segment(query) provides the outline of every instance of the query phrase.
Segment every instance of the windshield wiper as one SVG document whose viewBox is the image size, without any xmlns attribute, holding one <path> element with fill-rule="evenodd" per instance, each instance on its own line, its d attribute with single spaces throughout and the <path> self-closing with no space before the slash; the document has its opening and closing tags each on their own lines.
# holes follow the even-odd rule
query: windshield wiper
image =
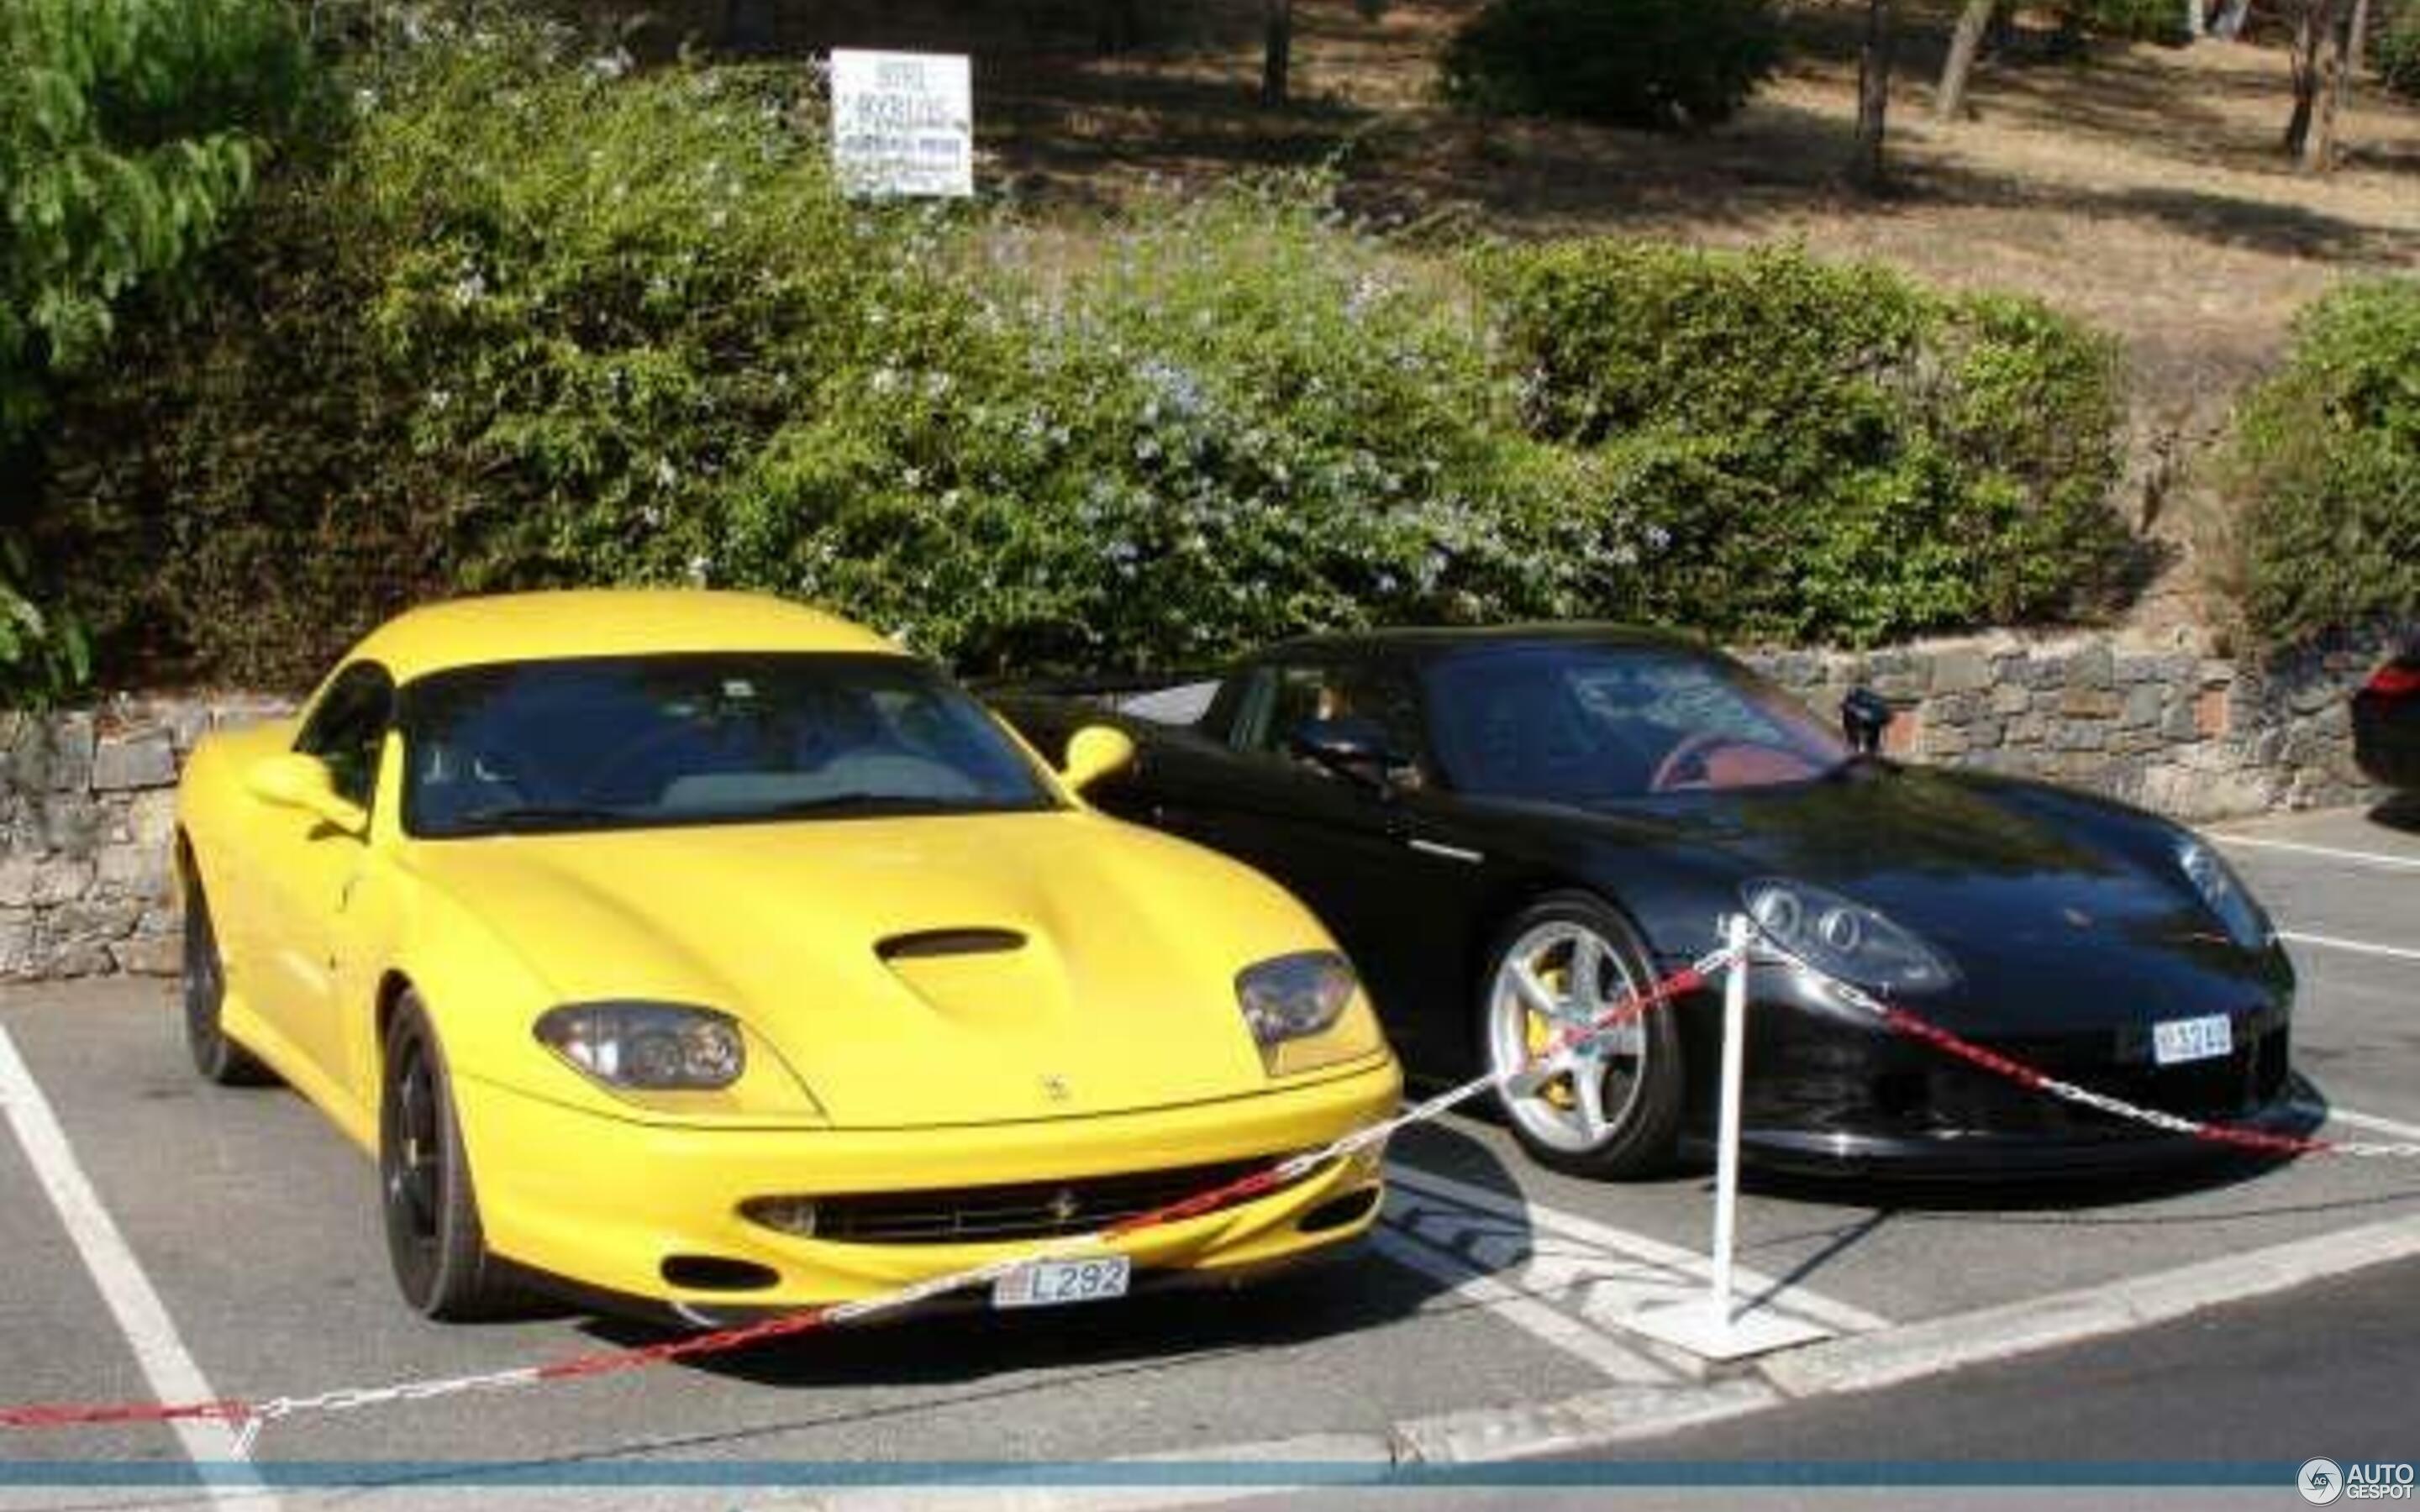
<svg viewBox="0 0 2420 1512">
<path fill-rule="evenodd" d="M 904 813 L 947 811 L 954 806 L 954 800 L 901 795 L 889 795 L 854 791 L 786 801 L 733 811 L 750 817 L 796 817 L 818 814 Z"/>
<path fill-rule="evenodd" d="M 563 804 L 504 805 L 471 810 L 454 817 L 453 825 L 457 831 L 482 830 L 531 830 L 595 825 L 625 825 L 644 821 L 646 816 L 628 810 L 589 805 Z"/>
</svg>

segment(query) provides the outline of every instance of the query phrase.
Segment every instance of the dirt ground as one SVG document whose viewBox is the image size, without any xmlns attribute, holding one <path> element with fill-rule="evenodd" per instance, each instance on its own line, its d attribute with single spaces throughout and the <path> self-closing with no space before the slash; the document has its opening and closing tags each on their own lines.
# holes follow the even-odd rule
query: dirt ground
<svg viewBox="0 0 2420 1512">
<path fill-rule="evenodd" d="M 1298 0 L 1291 107 L 1259 108 L 1256 7 L 1203 4 L 1157 11 L 1164 23 L 1132 52 L 1105 57 L 1083 46 L 1001 59 L 978 85 L 991 161 L 1024 195 L 1047 205 L 1098 206 L 1148 180 L 1207 181 L 1255 165 L 1331 162 L 1343 172 L 1349 202 L 1380 225 L 1518 236 L 1613 233 L 1729 244 L 1792 238 L 1820 253 L 1882 259 L 1940 286 L 2028 291 L 2120 335 L 2133 369 L 2134 476 L 2123 503 L 2149 531 L 2182 547 L 2225 515 L 2196 463 L 2225 425 L 2231 398 L 2276 357 L 2295 312 L 2339 279 L 2420 266 L 2420 111 L 2359 81 L 2341 122 L 2342 165 L 2323 178 L 2298 173 L 2277 146 L 2290 101 L 2283 47 L 2207 40 L 2189 48 L 2106 44 L 2065 55 L 2025 17 L 2011 47 L 1986 59 L 1970 88 L 1971 118 L 1936 121 L 1931 100 L 1951 7 L 1906 4 L 1890 116 L 1895 192 L 1879 200 L 1852 193 L 1839 177 L 1854 120 L 1858 15 L 1855 0 L 1799 5 L 1792 18 L 1792 52 L 1782 72 L 1727 127 L 1683 138 L 1568 124 L 1470 121 L 1434 99 L 1436 53 L 1479 0 L 1391 0 L 1373 18 L 1357 0 Z M 2151 623 L 2195 616 L 2196 579 L 2189 568 L 2166 573 L 2137 613 Z"/>
</svg>

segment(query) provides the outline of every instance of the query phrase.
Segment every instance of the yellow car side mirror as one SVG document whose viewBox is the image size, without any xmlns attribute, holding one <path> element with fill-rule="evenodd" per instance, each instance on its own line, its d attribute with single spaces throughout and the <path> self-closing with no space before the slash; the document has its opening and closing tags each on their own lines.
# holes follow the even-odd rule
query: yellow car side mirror
<svg viewBox="0 0 2420 1512">
<path fill-rule="evenodd" d="M 256 762 L 246 772 L 246 787 L 253 796 L 268 804 L 304 810 L 344 833 L 359 836 L 367 830 L 368 812 L 334 792 L 329 767 L 319 758 L 300 752 L 286 752 Z"/>
<path fill-rule="evenodd" d="M 1117 729 L 1104 725 L 1089 725 L 1076 732 L 1068 741 L 1065 759 L 1059 775 L 1070 789 L 1080 793 L 1105 778 L 1128 767 L 1136 758 L 1136 748 L 1131 738 Z"/>
</svg>

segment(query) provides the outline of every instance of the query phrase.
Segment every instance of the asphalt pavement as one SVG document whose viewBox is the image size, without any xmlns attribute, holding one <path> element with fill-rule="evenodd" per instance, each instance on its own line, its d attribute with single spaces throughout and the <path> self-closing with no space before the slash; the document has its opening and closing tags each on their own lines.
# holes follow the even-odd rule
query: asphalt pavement
<svg viewBox="0 0 2420 1512">
<path fill-rule="evenodd" d="M 1827 1436 L 1916 1458 L 2099 1457 L 2201 1460 L 2291 1454 L 2292 1433 L 2257 1442 L 2149 1387 L 2125 1406 L 2123 1360 L 2181 1360 L 2246 1298 L 2257 1337 L 2314 1298 L 2319 1340 L 2391 1332 L 2393 1284 L 2420 1254 L 2420 1161 L 2318 1157 L 2173 1180 L 1956 1196 L 1839 1183 L 1754 1183 L 1741 1206 L 1742 1293 L 1765 1319 L 1823 1336 L 1748 1361 L 1725 1361 L 1673 1344 L 1661 1321 L 1705 1294 L 1711 1182 L 1705 1172 L 1615 1186 L 1539 1172 L 1485 1119 L 1452 1116 L 1397 1142 L 1388 1221 L 1357 1257 L 1248 1291 L 1020 1314 L 921 1318 L 597 1380 L 298 1417 L 271 1427 L 256 1448 L 286 1504 L 490 1498 L 501 1463 L 527 1469 L 515 1505 L 886 1504 L 908 1493 L 833 1484 L 996 1460 L 1047 1464 L 1060 1489 L 983 1490 L 985 1504 L 1133 1505 L 1220 1500 L 1245 1482 L 1364 1475 L 1396 1463 L 1473 1467 L 1570 1453 L 1709 1459 L 1809 1456 Z M 419 1322 L 392 1295 L 367 1161 L 290 1092 L 216 1089 L 191 1075 L 167 984 L 119 981 L 0 989 L 0 1027 L 25 1082 L 0 1094 L 0 1402 L 148 1400 L 169 1383 L 246 1400 L 497 1370 L 660 1336 L 567 1312 L 470 1328 Z M 2296 1048 L 2311 1104 L 2343 1138 L 2420 1141 L 2420 835 L 2341 811 L 2219 827 L 2226 852 L 2280 919 L 2304 979 Z M 0 1433 L 0 1506 L 186 1503 L 201 1493 L 132 1482 L 225 1456 L 225 1435 L 210 1425 Z M 2324 1371 L 2290 1389 L 2269 1377 L 2298 1359 L 2291 1332 L 2247 1361 L 2242 1411 L 2326 1426 Z M 2060 1395 L 2064 1409 L 1983 1411 L 1969 1389 Z M 2346 1375 L 2345 1402 L 2380 1397 L 2403 1362 Z M 1162 1469 L 1107 1473 L 1125 1485 L 1065 1487 L 1154 1456 Z M 2375 1451 L 2420 1458 L 2420 1431 Z"/>
</svg>

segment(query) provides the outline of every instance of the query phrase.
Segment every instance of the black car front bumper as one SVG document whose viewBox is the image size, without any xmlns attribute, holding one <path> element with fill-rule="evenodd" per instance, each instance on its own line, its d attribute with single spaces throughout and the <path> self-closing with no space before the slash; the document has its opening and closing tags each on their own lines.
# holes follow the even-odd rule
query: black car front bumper
<svg viewBox="0 0 2420 1512">
<path fill-rule="evenodd" d="M 1975 1065 L 1832 1003 L 1792 973 L 1761 969 L 1753 979 L 1743 1120 L 1743 1147 L 1761 1168 L 2015 1180 L 2104 1170 L 2143 1169 L 2242 1151 L 2238 1147 L 2120 1118 Z M 2291 1067 L 2290 992 L 2226 1005 L 2234 1048 L 2226 1057 L 2164 1067 L 2153 1063 L 2149 1024 L 2122 1017 L 2016 1038 L 1967 1031 L 1953 1021 L 1942 1026 L 2001 1057 L 2102 1095 L 2196 1122 L 2229 1124 L 2273 1134 L 2303 1133 L 2314 1120 L 2296 1100 Z M 1711 1068 L 1719 1041 L 1719 1004 L 1710 993 L 1688 1012 L 1693 1065 Z M 1692 1101 L 1696 1134 L 1711 1131 L 1716 1103 L 1712 1077 L 1703 1077 Z"/>
</svg>

